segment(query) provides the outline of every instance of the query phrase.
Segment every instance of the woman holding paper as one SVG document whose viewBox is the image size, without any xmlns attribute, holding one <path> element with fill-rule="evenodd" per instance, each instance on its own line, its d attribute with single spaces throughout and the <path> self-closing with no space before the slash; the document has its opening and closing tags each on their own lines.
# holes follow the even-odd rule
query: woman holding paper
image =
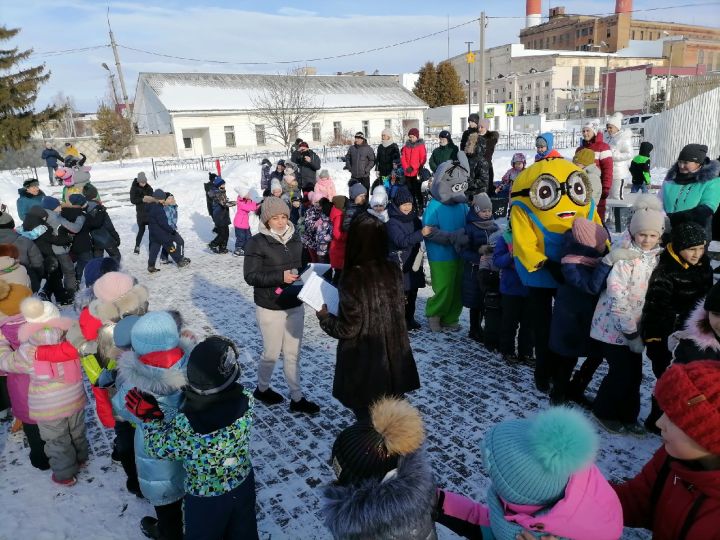
<svg viewBox="0 0 720 540">
<path fill-rule="evenodd" d="M 263 352 L 258 367 L 258 383 L 253 396 L 268 405 L 280 404 L 284 398 L 269 387 L 275 364 L 282 351 L 284 361 L 284 372 L 291 396 L 290 411 L 312 414 L 319 412 L 319 406 L 304 397 L 300 385 L 299 353 L 302 339 L 304 323 L 304 306 L 297 296 L 282 293 L 299 278 L 298 271 L 301 265 L 301 242 L 293 224 L 289 221 L 290 209 L 282 199 L 268 196 L 262 204 L 260 218 L 259 232 L 248 240 L 245 247 L 244 276 L 246 282 L 253 287 L 257 323 L 263 337 Z"/>
<path fill-rule="evenodd" d="M 337 316 L 330 314 L 325 305 L 317 314 L 322 329 L 330 336 L 338 339 L 336 366 L 333 385 L 333 396 L 354 412 L 358 420 L 369 419 L 369 406 L 381 397 L 389 395 L 400 396 L 421 386 L 409 341 L 405 320 L 402 274 L 397 264 L 388 260 L 388 237 L 385 224 L 369 215 L 362 214 L 352 221 L 348 233 L 345 265 L 339 284 L 339 308 Z"/>
</svg>

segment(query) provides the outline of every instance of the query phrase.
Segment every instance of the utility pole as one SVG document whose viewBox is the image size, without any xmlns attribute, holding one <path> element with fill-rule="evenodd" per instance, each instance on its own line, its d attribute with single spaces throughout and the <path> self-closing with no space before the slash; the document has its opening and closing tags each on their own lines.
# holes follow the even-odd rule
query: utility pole
<svg viewBox="0 0 720 540">
<path fill-rule="evenodd" d="M 482 119 L 484 116 L 485 92 L 485 33 L 486 19 L 485 12 L 482 10 L 480 17 L 480 35 L 479 33 L 480 45 L 479 50 L 480 56 L 478 82 L 478 93 L 479 113 Z"/>
<path fill-rule="evenodd" d="M 447 60 L 451 59 L 450 58 L 450 17 L 448 13 L 447 18 Z"/>
<path fill-rule="evenodd" d="M 107 12 L 107 18 L 110 40 L 114 55 L 116 68 L 122 92 L 123 102 L 125 109 L 125 113 L 126 117 L 129 117 L 130 113 L 128 102 L 128 96 L 122 70 L 116 42 L 115 42 L 113 33 L 110 25 L 109 14 L 109 6 Z"/>
<path fill-rule="evenodd" d="M 472 114 L 471 108 L 472 98 L 471 93 L 472 89 L 471 70 L 471 64 L 470 60 L 472 55 L 471 49 L 471 45 L 474 41 L 465 41 L 468 48 L 467 58 L 468 72 L 468 119 L 470 114 Z"/>
</svg>

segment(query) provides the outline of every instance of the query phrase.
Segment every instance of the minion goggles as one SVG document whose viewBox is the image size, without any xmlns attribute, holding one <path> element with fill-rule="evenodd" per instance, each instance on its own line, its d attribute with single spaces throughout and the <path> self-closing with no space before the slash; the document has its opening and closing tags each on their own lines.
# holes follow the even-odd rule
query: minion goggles
<svg viewBox="0 0 720 540">
<path fill-rule="evenodd" d="M 557 206 L 563 195 L 567 195 L 573 203 L 579 206 L 586 206 L 591 202 L 592 188 L 588 176 L 583 172 L 574 170 L 563 183 L 550 174 L 542 174 L 534 181 L 530 187 L 511 193 L 511 197 L 529 197 L 533 205 L 540 210 L 549 210 Z"/>
</svg>

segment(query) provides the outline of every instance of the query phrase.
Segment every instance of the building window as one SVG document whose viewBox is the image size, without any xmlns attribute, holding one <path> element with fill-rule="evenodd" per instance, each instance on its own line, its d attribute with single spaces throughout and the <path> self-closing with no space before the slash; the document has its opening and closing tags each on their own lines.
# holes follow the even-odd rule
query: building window
<svg viewBox="0 0 720 540">
<path fill-rule="evenodd" d="M 611 31 L 609 28 L 607 29 L 606 38 L 610 38 L 611 36 Z"/>
<path fill-rule="evenodd" d="M 385 119 L 384 121 L 384 125 L 385 129 L 392 129 L 392 119 Z"/>
<path fill-rule="evenodd" d="M 369 121 L 367 120 L 363 120 L 362 123 L 362 130 L 364 134 L 366 139 L 368 139 L 370 137 L 369 130 Z"/>
<path fill-rule="evenodd" d="M 464 132 L 467 128 L 467 117 L 461 117 L 460 120 L 461 126 L 460 130 Z"/>
<path fill-rule="evenodd" d="M 337 121 L 333 122 L 333 135 L 334 141 L 340 141 L 342 138 L 342 124 L 340 121 Z"/>
<path fill-rule="evenodd" d="M 264 146 L 266 143 L 265 130 L 265 126 L 261 124 L 257 125 L 255 125 L 256 143 L 259 146 Z"/>
<path fill-rule="evenodd" d="M 644 31 L 641 30 L 640 33 L 640 40 L 644 40 Z"/>
<path fill-rule="evenodd" d="M 595 86 L 595 67 L 586 67 L 584 71 L 585 86 Z"/>
<path fill-rule="evenodd" d="M 549 109 L 550 108 L 547 107 L 543 108 L 543 112 L 546 113 L 550 112 L 549 111 Z"/>
<path fill-rule="evenodd" d="M 552 38 L 552 44 L 555 45 L 557 40 L 557 36 L 554 35 Z"/>
<path fill-rule="evenodd" d="M 530 102 L 531 101 L 531 97 L 529 95 L 526 99 L 527 102 Z"/>
<path fill-rule="evenodd" d="M 192 149 L 192 138 L 188 137 L 183 137 L 183 142 L 185 150 L 186 149 Z"/>
<path fill-rule="evenodd" d="M 318 122 L 313 122 L 312 125 L 312 133 L 313 141 L 318 143 L 321 139 L 321 130 L 320 123 Z"/>
<path fill-rule="evenodd" d="M 544 85 L 546 88 L 550 86 L 550 81 L 545 81 Z"/>
<path fill-rule="evenodd" d="M 573 66 L 572 69 L 572 86 L 575 87 L 579 86 L 580 82 L 580 67 L 578 66 Z"/>
<path fill-rule="evenodd" d="M 635 32 L 634 29 L 631 33 L 631 40 L 635 40 Z"/>
<path fill-rule="evenodd" d="M 579 28 L 577 31 L 576 29 L 576 38 L 579 38 L 581 34 L 581 32 Z"/>
<path fill-rule="evenodd" d="M 225 138 L 225 147 L 235 147 L 236 145 L 234 126 L 224 126 Z"/>
</svg>

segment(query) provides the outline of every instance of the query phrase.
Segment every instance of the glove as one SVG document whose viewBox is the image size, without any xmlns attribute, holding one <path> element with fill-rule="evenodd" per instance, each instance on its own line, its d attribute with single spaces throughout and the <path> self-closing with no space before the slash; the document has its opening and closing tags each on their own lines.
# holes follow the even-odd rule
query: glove
<svg viewBox="0 0 720 540">
<path fill-rule="evenodd" d="M 485 244 L 487 245 L 480 246 L 478 250 L 479 254 L 482 255 L 487 255 L 493 253 L 493 247 L 490 245 Z"/>
<path fill-rule="evenodd" d="M 35 358 L 37 361 L 52 362 L 65 362 L 79 359 L 78 351 L 75 348 L 69 341 L 66 340 L 58 344 L 48 345 L 39 345 L 36 349 Z"/>
<path fill-rule="evenodd" d="M 616 248 L 611 250 L 608 254 L 603 257 L 602 262 L 609 266 L 613 266 L 617 262 L 621 260 L 632 260 L 640 257 L 640 253 L 635 250 L 624 248 Z"/>
<path fill-rule="evenodd" d="M 548 259 L 547 258 L 541 267 L 547 269 L 555 281 L 559 284 L 565 284 L 565 279 L 562 273 L 561 264 L 555 261 Z"/>
<path fill-rule="evenodd" d="M 164 415 L 158 404 L 156 399 L 150 394 L 143 392 L 136 388 L 132 388 L 126 395 L 125 400 L 125 404 L 128 411 L 145 422 L 155 420 L 162 420 Z"/>
<path fill-rule="evenodd" d="M 406 167 L 404 171 L 406 175 L 411 175 L 413 171 L 413 168 L 411 167 Z"/>
<path fill-rule="evenodd" d="M 628 341 L 628 346 L 632 352 L 638 354 L 642 354 L 645 347 L 645 345 L 641 337 L 637 336 L 636 337 Z"/>
<path fill-rule="evenodd" d="M 661 340 L 649 341 L 646 345 L 646 353 L 651 362 L 654 374 L 658 377 L 667 369 L 672 359 L 672 355 L 668 349 L 667 340 Z"/>
</svg>

